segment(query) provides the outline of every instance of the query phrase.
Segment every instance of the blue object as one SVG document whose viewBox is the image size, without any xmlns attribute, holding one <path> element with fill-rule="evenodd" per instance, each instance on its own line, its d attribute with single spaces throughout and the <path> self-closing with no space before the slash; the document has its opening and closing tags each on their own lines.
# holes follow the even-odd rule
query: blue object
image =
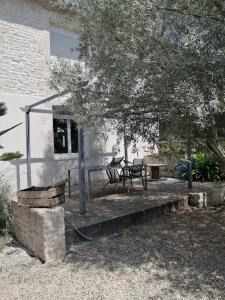
<svg viewBox="0 0 225 300">
<path fill-rule="evenodd" d="M 187 179 L 188 171 L 188 166 L 189 162 L 187 161 L 183 161 L 183 162 L 177 165 L 174 169 L 178 174 L 178 178 L 181 179 L 185 180 Z M 195 164 L 195 160 L 193 157 L 192 159 L 192 168 L 193 168 Z"/>
</svg>

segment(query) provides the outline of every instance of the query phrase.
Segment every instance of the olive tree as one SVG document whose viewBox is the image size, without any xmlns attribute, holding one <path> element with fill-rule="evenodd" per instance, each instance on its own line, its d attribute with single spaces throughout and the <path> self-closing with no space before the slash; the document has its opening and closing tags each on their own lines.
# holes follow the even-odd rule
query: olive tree
<svg viewBox="0 0 225 300">
<path fill-rule="evenodd" d="M 225 39 L 224 30 L 224 22 L 225 11 L 223 1 L 215 0 L 192 1 L 160 0 L 138 0 L 134 1 L 124 0 L 82 0 L 74 3 L 78 8 L 80 17 L 81 33 L 80 60 L 75 62 L 62 60 L 53 65 L 51 85 L 58 89 L 67 89 L 70 93 L 69 101 L 76 119 L 84 127 L 104 127 L 110 120 L 118 132 L 122 132 L 126 122 L 126 133 L 130 140 L 141 137 L 151 143 L 157 143 L 159 139 L 159 130 L 160 124 L 167 124 L 166 136 L 175 135 L 185 139 L 190 137 L 206 150 L 214 153 L 225 168 L 225 158 L 224 151 L 219 142 L 218 131 L 223 131 L 223 121 L 218 129 L 217 118 L 224 113 L 224 94 L 225 89 L 224 80 Z"/>
</svg>

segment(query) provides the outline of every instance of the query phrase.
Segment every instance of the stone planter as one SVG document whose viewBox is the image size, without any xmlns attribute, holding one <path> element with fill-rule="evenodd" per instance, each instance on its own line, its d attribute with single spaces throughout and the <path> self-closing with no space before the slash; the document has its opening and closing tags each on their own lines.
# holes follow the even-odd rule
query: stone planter
<svg viewBox="0 0 225 300">
<path fill-rule="evenodd" d="M 66 253 L 65 236 L 64 209 L 63 207 L 58 206 L 51 208 L 36 208 L 25 206 L 19 206 L 17 201 L 12 200 L 11 204 L 13 216 L 13 231 L 15 236 L 19 242 L 31 251 L 34 255 L 38 257 L 44 262 L 48 262 L 55 261 L 63 259 Z"/>
<path fill-rule="evenodd" d="M 64 208 L 58 205 L 65 202 L 64 189 L 67 179 L 61 181 L 52 187 L 33 187 L 17 192 L 17 201 L 16 199 L 12 201 L 13 227 L 14 234 L 20 242 L 43 261 L 53 261 L 62 259 L 66 254 L 65 235 Z"/>
</svg>

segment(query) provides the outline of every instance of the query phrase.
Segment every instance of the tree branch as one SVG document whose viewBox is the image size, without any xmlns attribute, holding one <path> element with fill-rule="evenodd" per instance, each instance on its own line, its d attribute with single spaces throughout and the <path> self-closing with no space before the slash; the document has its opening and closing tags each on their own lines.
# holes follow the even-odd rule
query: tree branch
<svg viewBox="0 0 225 300">
<path fill-rule="evenodd" d="M 209 19 L 215 22 L 217 22 L 223 24 L 225 23 L 225 21 L 218 18 L 212 17 L 214 16 L 207 15 L 203 16 L 205 15 L 200 15 L 189 12 L 185 12 L 185 11 L 173 8 L 165 7 L 158 7 L 158 9 L 168 11 L 179 14 L 186 16 L 190 16 L 198 19 L 205 19 L 209 20 Z M 225 15 L 224 13 L 223 15 Z"/>
</svg>

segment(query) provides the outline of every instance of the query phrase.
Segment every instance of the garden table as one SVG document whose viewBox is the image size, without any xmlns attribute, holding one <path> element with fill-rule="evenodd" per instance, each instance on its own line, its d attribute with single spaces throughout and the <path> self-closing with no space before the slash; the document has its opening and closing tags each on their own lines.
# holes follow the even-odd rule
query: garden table
<svg viewBox="0 0 225 300">
<path fill-rule="evenodd" d="M 146 170 L 146 174 L 147 172 L 147 168 L 151 168 L 151 179 L 158 180 L 156 179 L 160 179 L 160 167 L 166 166 L 166 164 L 152 163 L 148 163 L 150 164 L 145 164 Z"/>
</svg>

